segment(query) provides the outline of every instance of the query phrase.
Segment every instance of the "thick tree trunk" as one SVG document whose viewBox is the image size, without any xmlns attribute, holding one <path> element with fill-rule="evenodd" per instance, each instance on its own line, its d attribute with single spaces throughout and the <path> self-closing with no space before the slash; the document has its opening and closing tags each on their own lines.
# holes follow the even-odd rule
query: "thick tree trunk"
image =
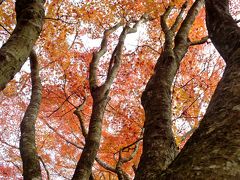
<svg viewBox="0 0 240 180">
<path fill-rule="evenodd" d="M 199 126 L 176 159 L 162 175 L 162 179 L 240 179 L 240 70 L 240 29 L 229 13 L 228 8 L 229 0 L 205 0 L 206 4 L 207 20 L 207 27 L 209 32 L 209 36 L 217 49 L 226 62 L 226 68 L 222 78 L 217 87 L 204 117 Z"/>
<path fill-rule="evenodd" d="M 24 180 L 40 180 L 41 178 L 41 171 L 39 159 L 37 153 L 35 139 L 35 125 L 38 113 L 42 95 L 41 92 L 42 87 L 41 85 L 41 81 L 39 75 L 39 70 L 38 66 L 37 57 L 34 51 L 32 51 L 30 56 L 31 70 L 32 89 L 32 93 L 30 103 L 26 110 L 25 114 L 21 123 L 21 128 L 20 147 L 20 151 L 23 164 L 23 174 Z"/>
<path fill-rule="evenodd" d="M 197 15 L 203 4 L 203 0 L 198 0 L 193 4 L 181 25 L 179 30 L 176 32 L 177 28 L 182 20 L 182 16 L 187 6 L 187 2 L 183 4 L 182 8 L 175 22 L 170 29 L 167 25 L 167 20 L 168 16 L 171 12 L 172 7 L 168 8 L 161 18 L 161 24 L 163 31 L 165 34 L 165 39 L 164 50 L 159 58 L 154 70 L 154 73 L 148 82 L 145 90 L 142 95 L 142 102 L 145 112 L 145 120 L 144 127 L 145 129 L 143 139 L 143 151 L 137 171 L 135 179 L 157 179 L 157 172 L 165 170 L 172 161 L 173 161 L 177 154 L 177 148 L 172 130 L 171 94 L 171 87 L 175 76 L 179 67 L 180 62 L 185 55 L 189 46 L 192 45 L 188 38 L 189 31 Z"/>
<path fill-rule="evenodd" d="M 145 129 L 143 139 L 143 152 L 135 179 L 150 179 L 154 177 L 156 171 L 163 170 L 170 164 L 177 154 L 177 151 L 175 141 L 172 130 L 171 115 L 171 87 L 173 79 L 176 73 L 179 66 L 174 57 L 172 57 L 166 53 L 163 53 L 159 59 L 154 74 L 149 81 L 145 90 L 142 97 L 142 104 L 144 108 L 145 112 L 145 123 L 144 127 Z"/>
<path fill-rule="evenodd" d="M 21 68 L 24 63 L 27 59 L 42 29 L 44 14 L 43 3 L 46 1 L 42 0 L 31 1 L 27 0 L 16 0 L 16 13 L 17 23 L 15 28 L 7 42 L 4 44 L 0 50 L 0 90 L 3 90 L 7 84 Z"/>
</svg>

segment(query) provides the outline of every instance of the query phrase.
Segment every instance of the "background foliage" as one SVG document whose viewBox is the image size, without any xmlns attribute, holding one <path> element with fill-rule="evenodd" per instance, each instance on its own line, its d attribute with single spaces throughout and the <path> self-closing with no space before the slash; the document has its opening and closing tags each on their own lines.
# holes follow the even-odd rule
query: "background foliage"
<svg viewBox="0 0 240 180">
<path fill-rule="evenodd" d="M 35 47 L 38 55 L 41 68 L 41 76 L 43 87 L 43 98 L 36 128 L 37 132 L 36 137 L 39 155 L 50 174 L 52 179 L 67 179 L 71 177 L 84 145 L 84 140 L 78 119 L 74 113 L 76 107 L 85 101 L 81 113 L 87 128 L 92 108 L 92 100 L 89 89 L 89 66 L 93 52 L 99 49 L 104 30 L 121 21 L 133 22 L 137 20 L 146 12 L 154 19 L 140 26 L 137 33 L 130 35 L 126 39 L 122 65 L 110 93 L 111 98 L 104 116 L 102 137 L 100 150 L 98 156 L 101 160 L 114 167 L 121 149 L 141 139 L 143 130 L 144 112 L 140 102 L 142 92 L 151 74 L 157 59 L 162 50 L 164 38 L 159 21 L 159 17 L 165 10 L 169 3 L 173 3 L 175 8 L 168 23 L 172 24 L 183 2 L 182 0 L 169 1 L 153 0 L 114 0 L 71 1 L 63 0 L 59 1 L 53 0 L 48 0 L 45 5 L 46 9 L 46 16 L 44 28 Z M 224 67 L 224 63 L 209 41 L 204 44 L 191 47 L 185 57 L 177 74 L 172 88 L 173 116 L 173 128 L 178 146 L 182 148 L 184 144 L 198 124 L 202 117 L 211 96 L 222 74 Z M 19 151 L 19 125 L 25 111 L 30 98 L 31 84 L 29 71 L 29 62 L 27 62 L 22 69 L 7 86 L 0 96 L 0 178 L 6 178 L 21 179 L 21 161 Z M 0 31 L 1 43 L 5 42 L 9 35 L 7 31 L 11 32 L 15 25 L 14 1 L 6 0 L 0 6 Z M 106 78 L 107 66 L 112 52 L 116 44 L 120 30 L 111 36 L 107 53 L 101 60 L 98 73 L 100 84 Z M 190 40 L 198 40 L 207 35 L 205 24 L 205 13 L 202 9 L 190 31 Z M 115 179 L 116 175 L 95 163 L 93 173 L 96 178 Z M 141 143 L 137 153 L 133 159 L 123 165 L 125 172 L 134 175 L 132 167 L 138 164 L 141 151 Z M 239 15 L 238 0 L 232 1 L 231 10 L 235 18 Z M 127 157 L 135 150 L 133 145 L 122 152 L 123 157 Z M 47 173 L 43 171 L 45 178 Z"/>
</svg>

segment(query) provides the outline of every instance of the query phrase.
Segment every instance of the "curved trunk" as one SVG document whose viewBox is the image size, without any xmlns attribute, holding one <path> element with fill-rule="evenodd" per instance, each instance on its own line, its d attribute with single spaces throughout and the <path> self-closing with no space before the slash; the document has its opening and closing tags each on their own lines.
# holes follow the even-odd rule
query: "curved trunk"
<svg viewBox="0 0 240 180">
<path fill-rule="evenodd" d="M 39 70 L 38 66 L 37 57 L 34 51 L 32 50 L 30 57 L 31 69 L 32 91 L 31 99 L 23 118 L 23 119 L 20 126 L 21 128 L 20 147 L 20 151 L 23 164 L 23 174 L 24 180 L 41 179 L 41 171 L 39 159 L 37 153 L 35 139 L 35 125 L 38 113 L 42 95 L 41 92 L 42 87 L 41 85 L 41 81 L 39 75 Z"/>
<path fill-rule="evenodd" d="M 171 13 L 172 7 L 170 6 L 162 16 L 161 19 L 161 23 L 162 29 L 165 35 L 165 39 L 164 50 L 158 60 L 154 70 L 154 73 L 148 82 L 146 87 L 142 95 L 142 103 L 145 113 L 145 117 L 143 141 L 143 151 L 136 174 L 135 179 L 157 179 L 157 172 L 165 170 L 172 161 L 173 161 L 177 154 L 177 147 L 172 130 L 171 94 L 171 87 L 175 76 L 179 67 L 180 62 L 185 55 L 191 43 L 188 38 L 189 31 L 197 15 L 203 4 L 203 0 L 199 0 L 194 2 L 187 14 L 186 18 L 182 22 L 182 16 L 187 6 L 187 1 L 183 5 L 179 14 L 171 28 L 168 27 L 167 22 L 168 15 Z M 180 28 L 177 32 L 177 28 L 180 24 Z"/>
<path fill-rule="evenodd" d="M 106 106 L 109 100 L 108 94 L 102 96 L 100 100 L 101 101 L 95 102 L 94 100 L 93 104 L 93 108 L 90 122 L 88 136 L 87 134 L 86 141 L 86 145 L 85 145 L 79 161 L 75 170 L 74 175 L 72 179 L 75 180 L 81 179 L 82 180 L 88 180 L 91 174 L 92 166 L 98 150 L 100 145 L 101 134 L 102 128 L 102 121 Z"/>
<path fill-rule="evenodd" d="M 209 32 L 209 36 L 217 49 L 226 62 L 226 68 L 222 78 L 217 87 L 208 107 L 205 115 L 199 126 L 176 159 L 162 176 L 162 179 L 187 179 L 185 178 L 196 179 L 239 179 L 240 177 L 240 96 L 240 75 L 239 71 L 240 67 L 240 29 L 229 13 L 228 8 L 229 0 L 224 0 L 220 1 L 216 0 L 206 0 L 207 22 L 207 27 Z"/>
<path fill-rule="evenodd" d="M 148 83 L 146 88 L 142 96 L 142 104 L 144 108 L 145 112 L 145 122 L 144 127 L 145 129 L 143 139 L 143 152 L 135 179 L 150 179 L 155 177 L 155 173 L 159 170 L 164 170 L 171 162 L 175 157 L 177 153 L 176 145 L 172 130 L 171 111 L 171 86 L 176 73 L 178 68 L 178 64 L 174 58 L 163 53 L 159 59 L 155 69 L 155 74 L 151 78 Z"/>
<path fill-rule="evenodd" d="M 127 32 L 126 28 L 124 28 L 119 38 L 119 42 L 114 51 L 111 58 L 107 77 L 105 82 L 100 86 L 97 85 L 97 70 L 99 61 L 101 56 L 105 54 L 107 50 L 107 46 L 108 34 L 116 30 L 122 24 L 117 24 L 117 25 L 108 30 L 104 31 L 104 37 L 102 41 L 101 48 L 99 51 L 94 53 L 92 61 L 90 65 L 90 86 L 91 94 L 93 98 L 93 108 L 89 126 L 89 131 L 87 135 L 85 140 L 86 142 L 83 151 L 79 160 L 72 179 L 75 180 L 81 179 L 82 180 L 88 180 L 91 173 L 93 164 L 97 154 L 98 149 L 99 149 L 102 130 L 102 123 L 103 117 L 108 101 L 110 100 L 109 93 L 113 81 L 117 75 L 119 69 L 121 64 L 121 59 L 124 42 Z"/>
</svg>

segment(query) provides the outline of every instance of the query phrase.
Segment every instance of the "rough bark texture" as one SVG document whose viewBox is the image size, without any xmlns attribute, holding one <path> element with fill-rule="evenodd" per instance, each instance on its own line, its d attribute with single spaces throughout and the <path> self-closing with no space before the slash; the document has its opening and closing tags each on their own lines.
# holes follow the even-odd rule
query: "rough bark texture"
<svg viewBox="0 0 240 180">
<path fill-rule="evenodd" d="M 92 167 L 98 151 L 100 144 L 101 135 L 102 127 L 102 121 L 106 106 L 109 100 L 109 91 L 112 81 L 106 81 L 103 85 L 99 86 L 97 84 L 97 69 L 100 58 L 106 53 L 107 49 L 107 43 L 110 32 L 111 33 L 120 27 L 121 24 L 117 24 L 117 25 L 110 29 L 105 31 L 100 50 L 94 53 L 93 56 L 92 61 L 90 65 L 90 78 L 89 76 L 91 94 L 93 99 L 93 107 L 89 127 L 89 131 L 87 135 L 85 133 L 85 145 L 83 151 L 79 160 L 72 179 L 75 180 L 88 180 L 91 174 Z M 117 63 L 120 65 L 120 62 Z M 110 77 L 106 78 L 109 79 Z"/>
<path fill-rule="evenodd" d="M 17 23 L 15 28 L 7 42 L 4 44 L 0 50 L 0 90 L 3 90 L 7 84 L 21 68 L 23 64 L 27 59 L 42 29 L 44 15 L 44 11 L 43 6 L 44 0 L 36 0 L 32 1 L 26 0 L 16 0 L 16 13 Z"/>
<path fill-rule="evenodd" d="M 165 34 L 165 40 L 164 49 L 158 60 L 154 70 L 154 73 L 148 82 L 145 90 L 142 95 L 142 102 L 145 112 L 145 122 L 144 127 L 145 129 L 143 139 L 143 151 L 136 174 L 135 179 L 158 179 L 157 172 L 165 170 L 172 161 L 173 161 L 177 154 L 177 148 L 173 134 L 171 118 L 172 114 L 171 109 L 171 87 L 175 76 L 179 67 L 180 62 L 185 55 L 189 46 L 192 45 L 188 38 L 189 31 L 197 15 L 203 4 L 203 0 L 196 0 L 188 12 L 186 17 L 182 22 L 182 16 L 187 6 L 187 1 L 183 5 L 181 10 L 175 22 L 171 28 L 169 28 L 166 22 L 169 14 L 171 13 L 172 7 L 168 7 L 166 11 L 161 18 L 161 23 L 162 29 Z M 176 33 L 176 30 L 180 23 L 182 24 Z"/>
<path fill-rule="evenodd" d="M 119 28 L 122 24 L 121 22 L 115 26 L 104 32 L 104 36 L 102 41 L 100 50 L 94 53 L 93 56 L 92 61 L 90 65 L 90 75 L 89 79 L 91 94 L 93 98 L 93 106 L 92 113 L 89 126 L 89 131 L 85 140 L 86 142 L 83 151 L 79 160 L 72 179 L 75 180 L 88 180 L 91 174 L 91 170 L 99 148 L 100 144 L 101 135 L 102 129 L 102 121 L 106 106 L 110 98 L 108 97 L 111 86 L 119 70 L 121 63 L 121 57 L 123 52 L 124 42 L 127 35 L 131 33 L 135 33 L 140 23 L 145 22 L 148 16 L 142 16 L 140 20 L 131 28 L 128 25 L 124 26 L 123 30 L 119 37 L 118 43 L 112 54 L 109 64 L 108 72 L 107 73 L 107 77 L 104 83 L 100 86 L 98 86 L 97 81 L 97 70 L 100 58 L 107 52 L 107 44 L 109 36 L 112 32 Z"/>
<path fill-rule="evenodd" d="M 41 85 L 41 81 L 39 75 L 39 70 L 38 66 L 37 57 L 34 51 L 32 51 L 30 56 L 31 70 L 32 89 L 32 93 L 30 103 L 26 111 L 20 126 L 21 126 L 20 148 L 20 151 L 23 164 L 23 174 L 24 180 L 37 180 L 41 179 L 41 171 L 39 159 L 36 148 L 35 139 L 35 125 L 38 113 L 42 95 L 41 92 L 42 87 Z"/>
<path fill-rule="evenodd" d="M 207 20 L 207 27 L 209 32 L 209 36 L 217 49 L 226 62 L 226 68 L 222 78 L 218 85 L 216 90 L 211 100 L 205 115 L 199 126 L 176 159 L 165 172 L 160 179 L 240 179 L 240 70 L 240 29 L 229 13 L 228 8 L 229 0 L 205 0 L 206 4 Z"/>
<path fill-rule="evenodd" d="M 101 101 L 94 101 L 93 103 L 93 107 L 89 128 L 89 132 L 86 138 L 86 143 L 85 145 L 79 161 L 75 170 L 75 171 L 74 175 L 72 179 L 75 180 L 88 180 L 91 174 L 91 172 L 92 166 L 98 150 L 99 149 L 101 134 L 102 121 L 105 110 L 105 108 L 109 99 L 108 98 L 108 93 L 104 94 L 103 95 Z"/>
</svg>

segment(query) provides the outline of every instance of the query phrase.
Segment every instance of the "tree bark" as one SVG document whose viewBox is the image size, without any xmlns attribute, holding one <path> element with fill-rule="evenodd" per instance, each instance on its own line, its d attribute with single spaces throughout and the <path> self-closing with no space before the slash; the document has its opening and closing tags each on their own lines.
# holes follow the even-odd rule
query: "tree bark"
<svg viewBox="0 0 240 180">
<path fill-rule="evenodd" d="M 162 175 L 159 174 L 160 179 L 240 179 L 240 97 L 240 75 L 239 71 L 240 67 L 240 29 L 229 13 L 229 0 L 205 0 L 207 16 L 207 26 L 210 38 L 217 49 L 226 62 L 226 68 L 222 78 L 217 87 L 208 107 L 205 115 L 198 128 L 186 144 L 178 156 L 169 167 Z"/>
<path fill-rule="evenodd" d="M 3 90 L 7 84 L 21 68 L 24 63 L 27 59 L 42 29 L 43 24 L 44 12 L 43 3 L 46 1 L 42 0 L 29 1 L 27 0 L 17 0 L 15 6 L 16 4 L 16 15 L 17 23 L 15 28 L 7 42 L 4 44 L 0 50 L 0 90 Z"/>
<path fill-rule="evenodd" d="M 109 65 L 107 72 L 107 76 L 105 82 L 100 86 L 98 85 L 97 80 L 97 70 L 100 58 L 107 52 L 107 45 L 108 39 L 110 34 L 121 26 L 122 26 L 122 23 L 119 23 L 111 28 L 105 31 L 100 50 L 94 53 L 93 56 L 92 61 L 90 65 L 90 70 L 89 81 L 91 94 L 93 98 L 93 108 L 89 126 L 89 131 L 86 138 L 86 142 L 83 151 L 79 160 L 72 179 L 75 180 L 88 180 L 91 173 L 91 170 L 99 148 L 100 144 L 101 135 L 102 129 L 102 121 L 105 110 L 107 104 L 110 99 L 109 94 L 111 86 L 119 71 L 122 59 L 122 55 L 124 46 L 124 42 L 126 38 L 127 34 L 134 33 L 136 32 L 139 25 L 143 22 L 147 21 L 148 16 L 145 15 L 140 18 L 140 20 L 135 23 L 133 27 L 130 27 L 128 24 L 124 26 L 118 40 L 118 43 L 113 52 L 110 60 Z"/>
<path fill-rule="evenodd" d="M 109 100 L 108 94 L 107 92 L 105 96 L 103 93 L 103 97 L 99 97 L 99 101 L 94 100 L 93 104 L 93 108 L 89 127 L 89 132 L 86 138 L 86 143 L 85 145 L 79 161 L 75 170 L 74 175 L 72 179 L 75 180 L 88 180 L 91 174 L 91 171 L 93 164 L 95 158 L 100 145 L 101 134 L 102 126 L 102 121 L 106 106 Z"/>
<path fill-rule="evenodd" d="M 165 170 L 172 161 L 173 161 L 177 154 L 177 147 L 172 130 L 171 94 L 171 87 L 175 76 L 179 67 L 180 62 L 185 55 L 189 46 L 191 44 L 188 38 L 188 34 L 197 14 L 203 5 L 203 0 L 198 0 L 192 5 L 186 17 L 182 23 L 182 16 L 187 6 L 187 1 L 183 5 L 179 14 L 171 28 L 167 24 L 168 15 L 171 13 L 172 8 L 170 5 L 161 18 L 161 23 L 162 29 L 165 35 L 165 40 L 164 49 L 159 58 L 155 67 L 154 72 L 147 84 L 147 85 L 142 95 L 142 103 L 145 113 L 145 120 L 144 127 L 145 129 L 143 139 L 143 151 L 136 174 L 135 179 L 157 179 L 157 172 Z M 177 27 L 182 24 L 177 32 Z"/>
<path fill-rule="evenodd" d="M 101 49 L 93 54 L 93 58 L 90 67 L 90 86 L 91 94 L 93 98 L 93 107 L 89 127 L 89 131 L 85 139 L 85 145 L 83 151 L 79 160 L 72 179 L 75 180 L 88 180 L 91 174 L 93 164 L 97 154 L 98 148 L 99 150 L 102 128 L 102 121 L 106 106 L 110 98 L 108 97 L 110 88 L 113 80 L 116 76 L 121 63 L 121 55 L 124 41 L 126 34 L 125 29 L 121 34 L 119 42 L 123 40 L 121 43 L 119 43 L 115 49 L 114 54 L 111 59 L 110 63 L 116 62 L 109 70 L 107 78 L 104 84 L 100 86 L 97 85 L 97 69 L 100 58 L 102 56 L 106 53 L 107 49 L 107 43 L 110 32 L 111 33 L 120 27 L 121 24 L 117 24 L 117 25 L 110 29 L 105 31 L 103 39 L 101 45 Z"/>
<path fill-rule="evenodd" d="M 39 70 L 38 66 L 37 57 L 33 49 L 30 56 L 31 69 L 32 91 L 31 99 L 24 116 L 20 126 L 21 127 L 20 148 L 20 152 L 23 164 L 23 174 L 24 180 L 40 180 L 41 178 L 41 170 L 40 165 L 39 158 L 37 154 L 35 139 L 35 125 L 38 113 L 42 95 L 41 90 L 42 90 L 41 81 L 39 75 Z"/>
</svg>

